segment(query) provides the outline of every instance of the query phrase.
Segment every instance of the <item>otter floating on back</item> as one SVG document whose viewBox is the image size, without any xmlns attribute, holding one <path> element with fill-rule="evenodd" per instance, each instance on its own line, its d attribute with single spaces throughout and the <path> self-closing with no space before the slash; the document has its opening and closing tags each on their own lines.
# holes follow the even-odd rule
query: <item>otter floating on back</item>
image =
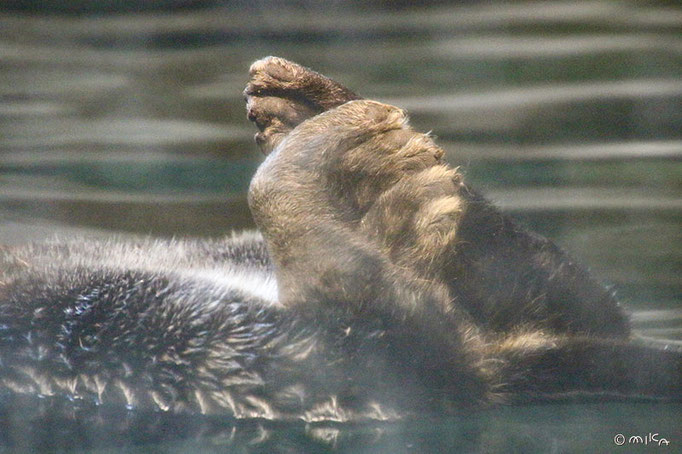
<svg viewBox="0 0 682 454">
<path fill-rule="evenodd" d="M 460 174 L 441 160 L 443 153 L 430 138 L 411 129 L 403 110 L 363 99 L 332 80 L 286 60 L 271 57 L 253 63 L 246 92 L 248 116 L 260 128 L 256 141 L 268 157 L 253 179 L 249 195 L 252 212 L 261 233 L 245 233 L 220 240 L 56 241 L 0 250 L 0 406 L 10 407 L 27 395 L 60 402 L 59 407 L 121 408 L 274 420 L 333 421 L 389 420 L 491 404 L 567 398 L 682 398 L 682 354 L 632 343 L 628 321 L 613 297 L 550 241 L 521 228 L 463 182 Z"/>
</svg>

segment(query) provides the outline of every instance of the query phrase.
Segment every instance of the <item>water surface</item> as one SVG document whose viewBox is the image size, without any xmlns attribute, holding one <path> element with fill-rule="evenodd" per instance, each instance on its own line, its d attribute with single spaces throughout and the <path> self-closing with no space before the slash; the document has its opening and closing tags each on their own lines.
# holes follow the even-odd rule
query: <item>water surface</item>
<svg viewBox="0 0 682 454">
<path fill-rule="evenodd" d="M 252 142 L 254 130 L 245 118 L 241 93 L 249 63 L 270 53 L 304 63 L 356 89 L 362 95 L 407 107 L 417 128 L 434 131 L 451 163 L 462 167 L 468 179 L 511 215 L 558 242 L 619 294 L 640 335 L 682 341 L 682 66 L 682 9 L 666 4 L 609 1 L 488 3 L 393 10 L 354 7 L 350 3 L 310 4 L 298 9 L 216 6 L 209 9 L 83 16 L 0 13 L 0 243 L 16 244 L 56 236 L 158 235 L 207 237 L 253 226 L 244 198 L 248 181 L 261 159 Z M 539 452 L 612 451 L 614 435 L 659 432 L 680 449 L 682 440 L 679 405 L 644 404 L 566 405 L 508 408 L 435 422 L 364 427 L 239 426 L 223 421 L 199 440 L 180 430 L 157 449 L 174 451 L 207 450 L 269 451 L 275 446 L 325 451 L 334 447 L 351 452 L 415 452 L 452 450 L 496 452 Z M 158 437 L 117 440 L 91 439 L 82 446 L 126 445 L 145 451 Z"/>
</svg>

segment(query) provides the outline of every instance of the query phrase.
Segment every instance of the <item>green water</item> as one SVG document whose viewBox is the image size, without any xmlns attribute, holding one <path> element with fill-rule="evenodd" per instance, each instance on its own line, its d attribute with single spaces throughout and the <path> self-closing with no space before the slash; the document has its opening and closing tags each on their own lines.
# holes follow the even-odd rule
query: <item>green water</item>
<svg viewBox="0 0 682 454">
<path fill-rule="evenodd" d="M 16 244 L 58 235 L 106 236 L 110 235 L 213 236 L 253 226 L 245 201 L 246 185 L 261 159 L 252 143 L 253 127 L 246 121 L 241 94 L 250 62 L 265 55 L 278 55 L 306 64 L 356 89 L 360 94 L 408 108 L 415 126 L 435 133 L 453 165 L 461 165 L 470 181 L 511 214 L 562 245 L 619 294 L 640 334 L 682 341 L 682 32 L 682 10 L 672 2 L 587 1 L 470 3 L 395 10 L 354 6 L 349 2 L 300 2 L 297 10 L 280 3 L 235 4 L 204 9 L 89 16 L 69 16 L 0 12 L 0 243 Z M 187 451 L 286 452 L 339 450 L 353 452 L 615 452 L 614 435 L 658 433 L 671 441 L 671 446 L 642 449 L 672 452 L 682 449 L 680 407 L 667 404 L 615 404 L 553 405 L 484 411 L 445 420 L 363 427 L 241 426 L 220 422 L 202 435 L 181 430 L 164 438 L 91 439 L 80 446 L 129 446 L 131 450 Z"/>
</svg>

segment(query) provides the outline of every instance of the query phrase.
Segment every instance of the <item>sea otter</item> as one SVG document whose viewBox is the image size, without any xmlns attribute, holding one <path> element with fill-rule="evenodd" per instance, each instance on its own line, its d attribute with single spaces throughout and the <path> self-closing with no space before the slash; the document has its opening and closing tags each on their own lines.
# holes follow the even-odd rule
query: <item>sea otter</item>
<svg viewBox="0 0 682 454">
<path fill-rule="evenodd" d="M 403 109 L 364 99 L 331 79 L 284 59 L 269 57 L 253 63 L 245 93 L 248 117 L 260 130 L 255 140 L 266 155 L 249 188 L 249 204 L 260 233 L 248 232 L 219 240 L 53 241 L 0 250 L 0 405 L 7 409 L 27 395 L 60 402 L 59 408 L 89 406 L 275 420 L 332 421 L 389 420 L 497 404 L 568 398 L 656 398 L 678 400 L 682 397 L 682 354 L 632 342 L 629 322 L 614 297 L 549 240 L 524 229 L 494 207 L 464 181 L 460 172 L 443 161 L 443 152 L 430 136 L 413 130 Z"/>
</svg>

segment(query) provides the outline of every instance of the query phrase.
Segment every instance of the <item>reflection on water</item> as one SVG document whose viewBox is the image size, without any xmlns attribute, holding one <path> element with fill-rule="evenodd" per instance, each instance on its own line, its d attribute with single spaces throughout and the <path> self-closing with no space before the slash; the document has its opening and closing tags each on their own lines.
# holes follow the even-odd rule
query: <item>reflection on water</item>
<svg viewBox="0 0 682 454">
<path fill-rule="evenodd" d="M 512 453 L 616 452 L 614 440 L 617 435 L 646 437 L 650 433 L 671 444 L 646 448 L 674 451 L 682 436 L 679 418 L 682 405 L 676 404 L 660 405 L 648 403 L 591 403 L 587 404 L 554 404 L 473 411 L 438 419 L 426 417 L 420 420 L 392 423 L 339 424 L 329 423 L 277 423 L 261 420 L 233 420 L 216 417 L 197 418 L 185 416 L 175 417 L 162 413 L 144 415 L 119 412 L 101 412 L 109 423 L 104 429 L 93 420 L 81 419 L 55 421 L 44 415 L 47 426 L 59 424 L 62 432 L 71 438 L 54 438 L 47 429 L 44 434 L 31 433 L 24 427 L 17 426 L 18 446 L 39 447 L 43 450 L 58 450 L 72 446 L 75 439 L 80 445 L 97 447 L 116 446 L 116 449 L 98 449 L 91 452 L 119 452 L 136 453 L 163 452 L 182 453 L 186 452 L 217 453 L 223 452 L 310 453 L 343 452 L 354 453 L 447 453 L 451 452 Z M 633 441 L 623 450 L 630 453 L 637 447 Z"/>
<path fill-rule="evenodd" d="M 244 197 L 249 178 L 261 159 L 252 144 L 253 128 L 246 122 L 241 94 L 250 61 L 271 53 L 305 63 L 357 89 L 360 93 L 408 108 L 416 127 L 434 132 L 448 152 L 450 162 L 464 167 L 469 179 L 506 210 L 567 248 L 621 295 L 640 334 L 682 340 L 681 280 L 682 258 L 682 81 L 682 8 L 611 1 L 440 5 L 403 11 L 359 10 L 345 2 L 294 9 L 250 7 L 247 11 L 220 7 L 204 10 L 93 16 L 40 16 L 0 13 L 0 243 L 18 243 L 56 235 L 140 234 L 213 236 L 252 225 Z M 370 427 L 351 430 L 363 443 L 350 442 L 335 428 L 319 430 L 312 437 L 308 428 L 254 429 L 248 434 L 283 441 L 285 446 L 327 447 L 336 444 L 350 450 L 409 451 L 459 445 L 499 452 L 512 432 L 520 437 L 514 443 L 519 451 L 571 451 L 573 446 L 608 452 L 613 434 L 627 430 L 662 431 L 680 408 L 665 406 L 650 408 L 612 404 L 608 408 L 560 406 L 506 409 L 501 413 L 422 427 L 383 427 L 383 439 Z M 628 425 L 649 412 L 659 413 L 656 427 Z M 228 434 L 206 438 L 220 446 L 233 430 L 222 427 Z M 209 449 L 208 445 L 182 445 L 176 449 Z M 421 443 L 429 437 L 441 438 L 443 445 Z M 249 443 L 251 435 L 238 437 L 229 443 Z M 473 439 L 468 424 L 482 427 Z M 584 434 L 575 446 L 575 432 Z M 624 410 L 631 418 L 618 419 Z"/>
</svg>

